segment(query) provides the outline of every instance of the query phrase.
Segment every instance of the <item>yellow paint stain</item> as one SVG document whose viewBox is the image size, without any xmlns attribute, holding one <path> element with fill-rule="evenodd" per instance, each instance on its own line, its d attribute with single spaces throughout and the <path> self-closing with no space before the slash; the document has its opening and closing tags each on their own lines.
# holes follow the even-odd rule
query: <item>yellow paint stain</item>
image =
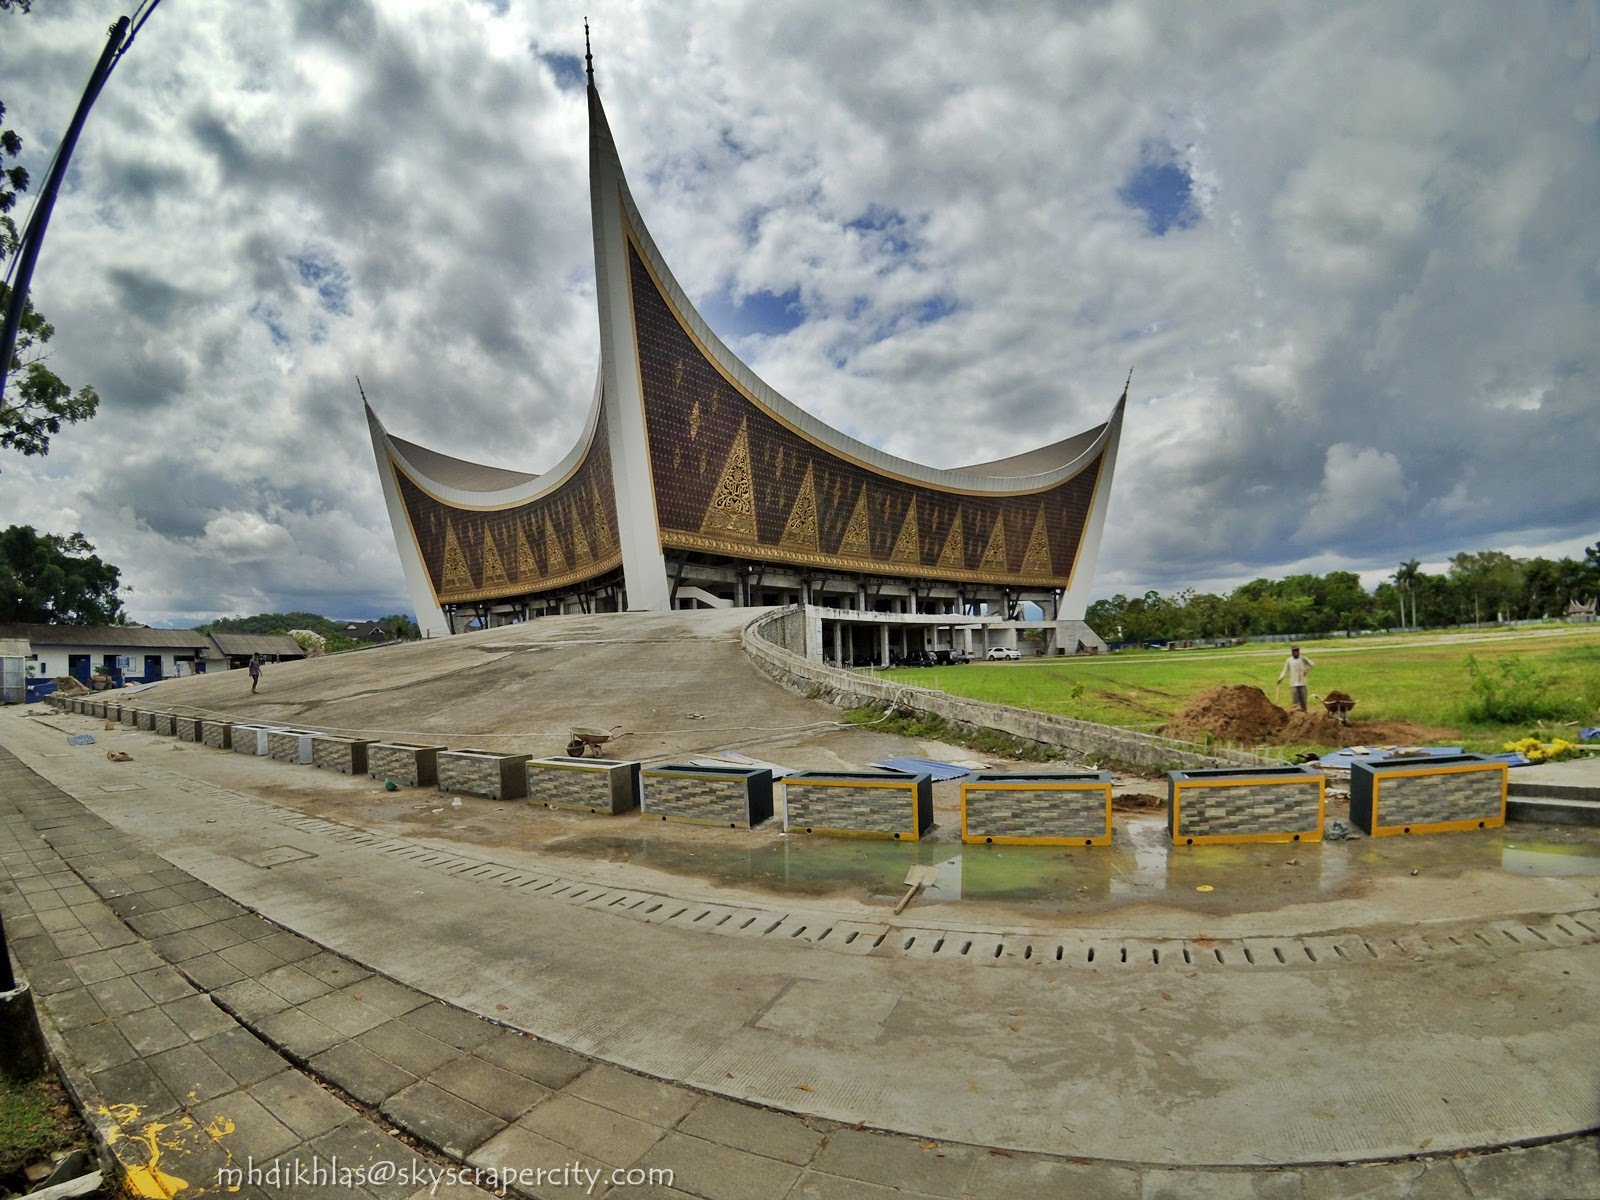
<svg viewBox="0 0 1600 1200">
<path fill-rule="evenodd" d="M 187 1180 L 161 1170 L 160 1164 L 163 1150 L 180 1150 L 182 1143 L 174 1138 L 164 1142 L 160 1135 L 169 1128 L 186 1129 L 193 1127 L 193 1121 L 186 1117 L 173 1125 L 153 1121 L 136 1130 L 130 1128 L 140 1119 L 141 1109 L 136 1104 L 127 1103 L 100 1107 L 97 1112 L 110 1123 L 106 1138 L 108 1145 L 113 1146 L 122 1141 L 141 1144 L 148 1155 L 148 1162 L 124 1165 L 125 1174 L 124 1189 L 126 1193 L 142 1200 L 170 1200 L 190 1186 Z"/>
</svg>

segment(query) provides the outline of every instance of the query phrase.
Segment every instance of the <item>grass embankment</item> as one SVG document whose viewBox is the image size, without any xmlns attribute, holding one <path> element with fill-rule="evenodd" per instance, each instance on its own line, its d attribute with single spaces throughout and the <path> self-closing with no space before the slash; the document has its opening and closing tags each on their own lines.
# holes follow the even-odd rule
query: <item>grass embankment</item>
<svg viewBox="0 0 1600 1200">
<path fill-rule="evenodd" d="M 1338 689 L 1356 699 L 1352 720 L 1398 722 L 1450 730 L 1467 750 L 1499 753 L 1504 742 L 1535 733 L 1573 737 L 1570 723 L 1600 724 L 1600 626 L 1560 627 L 1518 631 L 1490 631 L 1335 639 L 1302 643 L 1302 652 L 1316 664 L 1309 681 L 1314 696 Z M 1250 644 L 1219 649 L 1124 652 L 1109 656 L 1043 659 L 938 668 L 909 668 L 880 672 L 898 681 L 967 697 L 1154 733 L 1200 693 L 1219 684 L 1254 684 L 1271 697 L 1288 648 L 1281 644 Z M 1474 687 L 1469 655 L 1487 682 Z M 1287 683 L 1276 693 L 1279 704 L 1289 704 Z M 1497 703 L 1482 704 L 1486 686 Z"/>
<path fill-rule="evenodd" d="M 0 1076 L 0 1195 L 23 1186 L 21 1171 L 28 1165 L 47 1160 L 51 1152 L 72 1147 L 82 1141 L 81 1125 L 59 1086 L 48 1078 L 16 1083 Z"/>
</svg>

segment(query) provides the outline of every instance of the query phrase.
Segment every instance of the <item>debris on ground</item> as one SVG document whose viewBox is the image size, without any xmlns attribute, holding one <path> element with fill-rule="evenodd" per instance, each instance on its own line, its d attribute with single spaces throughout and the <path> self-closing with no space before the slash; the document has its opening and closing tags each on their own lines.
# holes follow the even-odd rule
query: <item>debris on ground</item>
<svg viewBox="0 0 1600 1200">
<path fill-rule="evenodd" d="M 85 733 L 72 734 L 68 736 L 67 741 L 69 745 L 76 746 L 91 745 L 95 743 L 95 739 L 91 734 Z"/>
<path fill-rule="evenodd" d="M 1238 745 L 1283 744 L 1311 744 L 1335 747 L 1375 743 L 1424 742 L 1451 735 L 1449 730 L 1432 729 L 1403 722 L 1362 721 L 1345 724 L 1325 712 L 1313 713 L 1281 708 L 1258 687 L 1247 685 L 1217 685 L 1199 694 L 1158 732 L 1165 736 L 1196 742 L 1212 741 Z M 1327 698 L 1344 697 L 1344 692 L 1329 692 Z"/>
<path fill-rule="evenodd" d="M 124 751 L 108 751 L 106 756 L 109 761 L 118 762 L 125 762 L 132 761 L 132 755 Z"/>
</svg>

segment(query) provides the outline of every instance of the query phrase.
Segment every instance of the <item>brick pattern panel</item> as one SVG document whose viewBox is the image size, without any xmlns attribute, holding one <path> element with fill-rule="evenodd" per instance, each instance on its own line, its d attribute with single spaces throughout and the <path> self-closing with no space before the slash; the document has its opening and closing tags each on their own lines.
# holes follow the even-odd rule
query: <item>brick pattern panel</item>
<svg viewBox="0 0 1600 1200">
<path fill-rule="evenodd" d="M 214 748 L 227 750 L 234 749 L 233 723 L 205 719 L 201 724 L 201 739 L 204 745 Z"/>
<path fill-rule="evenodd" d="M 137 727 L 140 716 L 139 710 L 133 707 L 126 705 L 122 705 L 120 712 L 120 723 L 125 726 L 130 727 Z"/>
<path fill-rule="evenodd" d="M 196 717 L 176 716 L 174 720 L 175 735 L 180 741 L 192 743 L 201 743 L 203 739 L 202 720 Z"/>
<path fill-rule="evenodd" d="M 1474 820 L 1498 820 L 1501 815 L 1501 770 L 1486 770 L 1448 774 L 1380 778 L 1378 797 L 1378 820 L 1383 825 L 1413 825 Z"/>
<path fill-rule="evenodd" d="M 156 734 L 166 736 L 175 736 L 176 732 L 175 722 L 176 718 L 172 713 L 154 713 L 153 730 Z"/>
<path fill-rule="evenodd" d="M 1302 833 L 1313 830 L 1319 831 L 1319 783 L 1311 778 L 1308 782 L 1235 784 L 1227 786 L 1186 783 L 1181 785 L 1177 834 L 1178 838 Z"/>
<path fill-rule="evenodd" d="M 238 724 L 233 726 L 232 749 L 237 753 L 253 755 L 263 755 L 266 751 L 266 728 L 258 726 Z"/>
<path fill-rule="evenodd" d="M 895 786 L 858 786 L 812 782 L 803 784 L 787 784 L 785 788 L 787 823 L 790 828 L 810 828 L 833 829 L 884 836 L 897 834 L 914 836 L 917 832 L 915 785 Z"/>
<path fill-rule="evenodd" d="M 471 751 L 446 751 L 438 754 L 438 786 L 441 791 L 462 792 L 494 799 L 516 799 L 526 795 L 526 764 L 532 755 L 502 755 Z"/>
<path fill-rule="evenodd" d="M 152 732 L 154 728 L 156 713 L 151 710 L 141 710 L 137 713 L 136 728 L 141 731 Z"/>
<path fill-rule="evenodd" d="M 642 773 L 642 812 L 650 816 L 751 828 L 753 816 L 749 780 L 741 777 L 720 778 L 647 770 Z"/>
<path fill-rule="evenodd" d="M 373 743 L 367 747 L 367 774 L 376 779 L 392 779 L 400 786 L 435 786 L 438 782 L 438 756 L 443 748 L 389 743 Z"/>
<path fill-rule="evenodd" d="M 966 833 L 974 838 L 992 837 L 1084 840 L 1110 836 L 1107 812 L 1108 785 L 1052 786 L 1042 783 L 1025 789 L 972 786 L 964 787 Z"/>
<path fill-rule="evenodd" d="M 268 757 L 274 760 L 298 764 L 309 763 L 311 756 L 310 735 L 301 732 L 276 730 L 269 732 L 267 741 Z"/>
<path fill-rule="evenodd" d="M 586 764 L 534 760 L 527 765 L 527 795 L 530 801 L 551 807 L 590 813 L 608 813 L 614 815 L 637 807 L 637 784 L 639 764 L 629 762 L 604 763 L 597 761 Z"/>
<path fill-rule="evenodd" d="M 370 743 L 364 740 L 339 738 L 328 736 L 317 736 L 312 738 L 312 765 L 318 768 L 336 771 L 343 774 L 367 774 L 367 751 Z"/>
</svg>

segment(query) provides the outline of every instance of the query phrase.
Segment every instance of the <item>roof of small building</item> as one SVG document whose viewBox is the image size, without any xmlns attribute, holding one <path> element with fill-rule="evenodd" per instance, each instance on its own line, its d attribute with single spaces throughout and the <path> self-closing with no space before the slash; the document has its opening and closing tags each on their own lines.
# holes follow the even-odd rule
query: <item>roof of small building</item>
<svg viewBox="0 0 1600 1200">
<path fill-rule="evenodd" d="M 136 647 L 171 649 L 205 649 L 208 645 L 207 636 L 192 629 L 160 629 L 141 626 L 88 626 L 22 623 L 0 624 L 0 638 L 24 638 L 33 646 Z"/>
<path fill-rule="evenodd" d="M 209 637 L 222 655 L 231 657 L 257 654 L 272 655 L 281 658 L 294 657 L 305 658 L 305 651 L 294 639 L 284 634 L 261 635 L 257 634 L 214 632 Z"/>
</svg>

